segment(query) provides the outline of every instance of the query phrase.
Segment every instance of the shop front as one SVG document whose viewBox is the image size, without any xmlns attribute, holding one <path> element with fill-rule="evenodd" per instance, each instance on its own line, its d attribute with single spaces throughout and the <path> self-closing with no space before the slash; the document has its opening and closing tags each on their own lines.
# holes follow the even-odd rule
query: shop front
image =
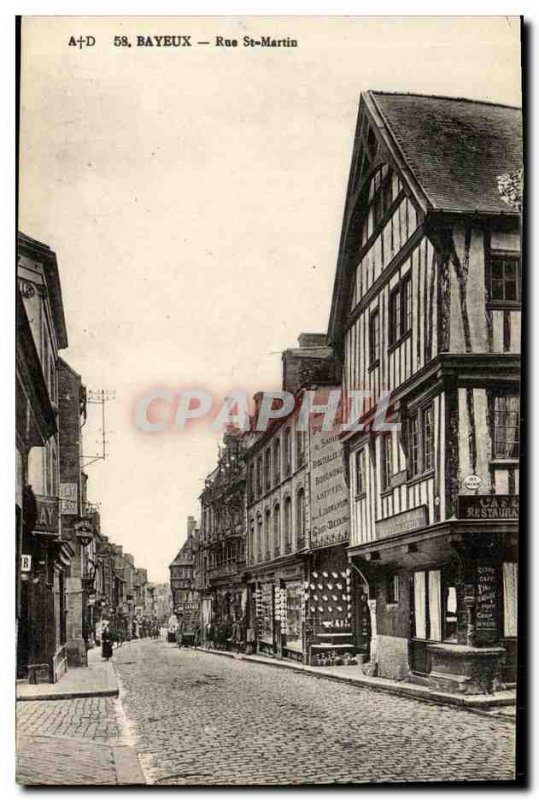
<svg viewBox="0 0 539 800">
<path fill-rule="evenodd" d="M 366 652 L 367 638 L 362 635 L 365 616 L 362 597 L 358 597 L 353 572 L 348 561 L 346 543 L 342 543 L 336 546 L 321 548 L 312 552 L 309 561 L 309 572 L 305 587 L 305 599 L 308 660 L 312 666 L 325 666 L 343 663 L 352 658 L 359 652 Z"/>
<path fill-rule="evenodd" d="M 34 494 L 28 486 L 25 492 L 25 523 L 22 540 L 21 609 L 19 625 L 18 658 L 18 677 L 27 678 L 31 683 L 56 682 L 67 669 L 66 650 L 66 575 L 74 552 L 69 543 L 60 540 L 59 529 L 58 498 Z"/>
<path fill-rule="evenodd" d="M 303 560 L 286 561 L 279 564 L 273 563 L 271 568 L 251 573 L 249 587 L 249 612 L 248 641 L 252 640 L 256 653 L 282 659 L 287 659 L 303 662 L 307 660 L 305 633 L 305 566 Z"/>
<path fill-rule="evenodd" d="M 425 683 L 437 690 L 462 694 L 490 693 L 516 681 L 517 603 L 517 523 L 497 519 L 489 522 L 454 520 L 353 548 L 350 553 L 353 561 L 367 578 L 375 611 L 371 649 L 375 654 L 377 672 L 381 677 Z"/>
<path fill-rule="evenodd" d="M 212 595 L 211 614 L 212 641 L 217 648 L 229 650 L 243 650 L 245 645 L 246 633 L 245 619 L 246 603 L 246 588 L 239 584 L 227 584 L 227 585 L 215 588 Z"/>
</svg>

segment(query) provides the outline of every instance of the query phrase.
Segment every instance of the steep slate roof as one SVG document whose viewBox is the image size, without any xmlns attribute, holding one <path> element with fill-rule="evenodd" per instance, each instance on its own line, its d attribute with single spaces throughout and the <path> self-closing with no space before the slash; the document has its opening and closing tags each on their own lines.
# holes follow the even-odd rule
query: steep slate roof
<svg viewBox="0 0 539 800">
<path fill-rule="evenodd" d="M 372 98 L 392 137 L 397 144 L 406 163 L 413 173 L 434 209 L 449 211 L 495 213 L 516 213 L 501 197 L 497 184 L 497 176 L 522 168 L 522 117 L 520 108 L 464 99 L 371 91 L 367 94 Z"/>
</svg>

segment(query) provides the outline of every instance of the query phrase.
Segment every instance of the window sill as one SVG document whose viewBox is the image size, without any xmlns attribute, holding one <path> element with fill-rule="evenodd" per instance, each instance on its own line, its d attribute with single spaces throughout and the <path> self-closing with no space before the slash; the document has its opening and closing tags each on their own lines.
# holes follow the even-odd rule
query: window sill
<svg viewBox="0 0 539 800">
<path fill-rule="evenodd" d="M 521 301 L 510 301 L 506 300 L 504 301 L 501 300 L 497 301 L 491 301 L 487 303 L 487 310 L 500 310 L 521 311 Z"/>
<path fill-rule="evenodd" d="M 366 498 L 366 492 L 362 492 L 355 495 L 355 500 L 358 501 L 362 500 Z"/>
<path fill-rule="evenodd" d="M 388 355 L 395 351 L 398 348 L 409 338 L 411 337 L 412 333 L 412 329 L 410 329 L 405 333 L 396 341 L 392 343 L 388 346 L 387 351 Z"/>
<path fill-rule="evenodd" d="M 434 477 L 434 468 L 425 472 L 415 476 L 408 478 L 406 485 L 408 486 L 412 486 L 424 480 Z"/>
<path fill-rule="evenodd" d="M 492 459 L 489 463 L 489 467 L 491 470 L 509 468 L 518 468 L 520 463 L 518 458 L 511 458 L 507 459 L 499 458 Z"/>
</svg>

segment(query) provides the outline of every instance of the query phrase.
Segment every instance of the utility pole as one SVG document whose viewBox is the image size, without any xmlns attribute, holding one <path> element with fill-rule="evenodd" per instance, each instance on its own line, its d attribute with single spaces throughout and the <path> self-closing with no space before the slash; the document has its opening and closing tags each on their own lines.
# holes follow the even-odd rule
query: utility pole
<svg viewBox="0 0 539 800">
<path fill-rule="evenodd" d="M 99 390 L 87 390 L 87 404 L 101 405 L 101 420 L 102 450 L 101 454 L 90 455 L 81 457 L 83 462 L 80 466 L 84 468 L 97 461 L 106 459 L 106 447 L 107 443 L 106 434 L 106 403 L 115 399 L 115 390 L 97 389 Z M 85 462 L 84 459 L 90 459 Z"/>
</svg>

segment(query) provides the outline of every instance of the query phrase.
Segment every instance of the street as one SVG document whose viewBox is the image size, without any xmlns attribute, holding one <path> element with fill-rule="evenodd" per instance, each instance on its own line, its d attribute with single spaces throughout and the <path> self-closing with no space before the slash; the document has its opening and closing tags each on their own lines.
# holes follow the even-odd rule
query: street
<svg viewBox="0 0 539 800">
<path fill-rule="evenodd" d="M 514 752 L 514 725 L 510 719 L 425 703 L 310 675 L 175 646 L 164 641 L 146 640 L 130 642 L 114 651 L 113 663 L 120 682 L 120 698 L 99 697 L 17 703 L 18 749 L 17 781 L 28 784 L 114 784 L 137 781 L 133 763 L 138 757 L 146 783 L 179 785 L 343 783 L 475 780 L 510 780 L 513 776 Z"/>
<path fill-rule="evenodd" d="M 129 644 L 114 652 L 114 661 L 121 683 L 121 698 L 147 781 L 153 784 L 284 784 L 404 781 L 501 780 L 513 778 L 514 750 L 514 727 L 509 721 L 390 695 L 275 668 L 193 650 L 180 650 L 173 645 L 149 640 Z"/>
</svg>

